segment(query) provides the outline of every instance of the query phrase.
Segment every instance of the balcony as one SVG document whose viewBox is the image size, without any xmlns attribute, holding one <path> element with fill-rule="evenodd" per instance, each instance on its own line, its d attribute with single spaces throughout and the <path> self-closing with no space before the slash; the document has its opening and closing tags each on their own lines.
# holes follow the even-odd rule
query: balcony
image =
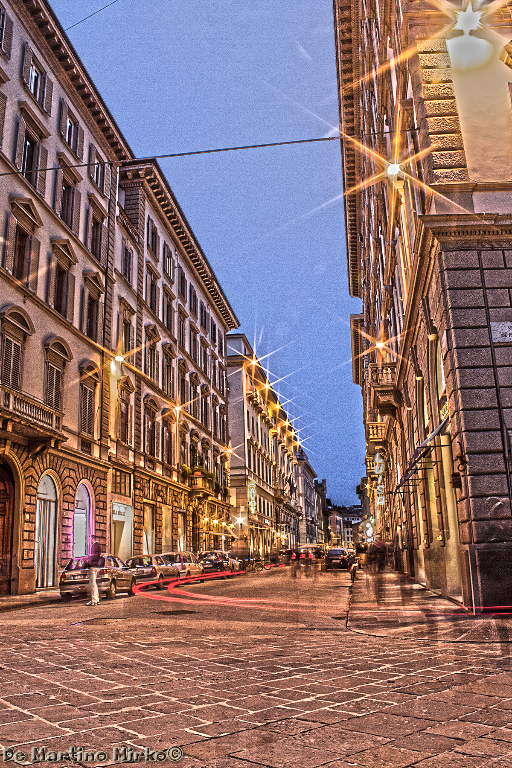
<svg viewBox="0 0 512 768">
<path fill-rule="evenodd" d="M 396 362 L 390 362 L 386 363 L 370 363 L 369 368 L 369 383 L 371 395 L 370 402 L 371 407 L 376 411 L 384 415 L 394 416 L 397 408 L 401 405 L 401 396 L 395 384 L 396 378 Z"/>
<path fill-rule="evenodd" d="M 205 492 L 209 494 L 213 493 L 213 479 L 209 476 L 205 474 L 201 471 L 195 471 L 190 478 L 190 487 L 192 491 L 198 491 Z"/>
<path fill-rule="evenodd" d="M 28 441 L 28 448 L 31 453 L 38 452 L 44 448 L 49 447 L 55 438 L 61 441 L 65 439 L 62 435 L 62 412 L 52 408 L 39 399 L 25 393 L 10 388 L 4 385 L 0 385 L 0 412 L 3 419 L 8 419 L 11 423 L 9 430 L 15 435 L 19 435 Z"/>
<path fill-rule="evenodd" d="M 365 458 L 366 467 L 368 476 L 374 474 L 375 474 L 375 463 L 374 456 L 370 456 L 368 454 Z"/>
<path fill-rule="evenodd" d="M 387 422 L 367 422 L 368 432 L 368 437 L 371 442 L 376 443 L 381 443 L 385 442 L 386 438 Z"/>
</svg>

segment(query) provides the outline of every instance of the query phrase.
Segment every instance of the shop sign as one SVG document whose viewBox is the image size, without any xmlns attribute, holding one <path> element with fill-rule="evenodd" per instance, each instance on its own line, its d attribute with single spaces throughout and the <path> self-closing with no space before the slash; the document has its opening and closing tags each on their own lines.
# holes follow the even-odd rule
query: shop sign
<svg viewBox="0 0 512 768">
<path fill-rule="evenodd" d="M 112 502 L 112 516 L 114 520 L 120 520 L 124 521 L 129 517 L 133 507 L 116 502 Z"/>
<path fill-rule="evenodd" d="M 257 510 L 256 491 L 256 484 L 254 481 L 250 481 L 248 487 L 248 504 L 250 513 L 256 514 Z"/>
<path fill-rule="evenodd" d="M 384 465 L 384 461 L 380 454 L 381 453 L 376 453 L 374 462 L 375 472 L 377 474 L 376 495 L 376 505 L 380 507 L 385 505 L 385 492 Z"/>
</svg>

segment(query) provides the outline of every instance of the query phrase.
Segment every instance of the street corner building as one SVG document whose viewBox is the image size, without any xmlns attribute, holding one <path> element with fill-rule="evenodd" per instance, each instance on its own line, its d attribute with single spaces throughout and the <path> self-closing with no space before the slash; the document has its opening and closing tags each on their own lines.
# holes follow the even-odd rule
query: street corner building
<svg viewBox="0 0 512 768">
<path fill-rule="evenodd" d="M 217 531 L 230 524 L 228 426 L 225 334 L 239 323 L 156 162 L 137 161 L 47 3 L 42 0 L 15 0 L 0 4 L 0 246 L 0 594 L 25 593 L 57 585 L 59 568 L 71 557 L 84 555 L 93 539 L 119 557 L 175 549 L 228 548 Z M 216 531 L 204 520 L 217 520 Z"/>
<path fill-rule="evenodd" d="M 511 436 L 512 424 L 512 118 L 511 114 L 512 14 L 506 3 L 475 6 L 468 4 L 366 0 L 334 0 L 334 12 L 341 124 L 349 287 L 351 295 L 362 300 L 362 313 L 351 317 L 354 380 L 363 390 L 367 472 L 360 488 L 372 531 L 393 550 L 394 564 L 421 583 L 476 610 L 512 604 Z"/>
</svg>

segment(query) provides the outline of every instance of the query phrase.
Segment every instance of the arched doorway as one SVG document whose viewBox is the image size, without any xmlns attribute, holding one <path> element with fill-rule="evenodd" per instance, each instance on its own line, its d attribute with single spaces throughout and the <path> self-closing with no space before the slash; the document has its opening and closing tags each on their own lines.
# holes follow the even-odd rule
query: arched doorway
<svg viewBox="0 0 512 768">
<path fill-rule="evenodd" d="M 41 479 L 37 491 L 36 523 L 35 536 L 35 552 L 36 588 L 41 588 L 54 586 L 55 562 L 55 540 L 56 506 L 57 495 L 55 485 L 50 475 L 44 475 Z"/>
<path fill-rule="evenodd" d="M 90 496 L 87 488 L 83 482 L 78 487 L 76 492 L 73 522 L 73 557 L 81 557 L 88 554 L 88 545 L 90 522 Z"/>
<path fill-rule="evenodd" d="M 14 502 L 14 483 L 11 475 L 5 464 L 0 467 L 0 594 L 10 594 L 11 590 L 11 571 L 13 526 Z"/>
</svg>

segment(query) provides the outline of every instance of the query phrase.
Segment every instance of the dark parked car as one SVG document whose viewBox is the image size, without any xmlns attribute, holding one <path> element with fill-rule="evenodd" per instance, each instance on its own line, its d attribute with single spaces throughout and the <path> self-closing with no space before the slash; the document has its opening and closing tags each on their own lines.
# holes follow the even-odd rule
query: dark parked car
<svg viewBox="0 0 512 768">
<path fill-rule="evenodd" d="M 204 574 L 223 571 L 229 568 L 228 564 L 224 558 L 223 553 L 216 551 L 208 551 L 199 554 L 198 557 L 200 562 L 203 567 Z"/>
<path fill-rule="evenodd" d="M 349 570 L 349 558 L 347 550 L 340 548 L 334 548 L 327 551 L 325 558 L 325 564 L 326 570 L 333 569 L 344 569 Z"/>
<path fill-rule="evenodd" d="M 124 562 L 111 554 L 103 553 L 100 561 L 97 582 L 99 594 L 105 594 L 107 598 L 114 598 L 118 592 L 128 592 L 131 596 L 136 582 L 134 574 L 130 571 Z M 89 574 L 88 557 L 72 558 L 67 564 L 60 577 L 59 588 L 62 599 L 68 601 L 75 595 L 86 595 L 90 594 L 89 581 Z"/>
<path fill-rule="evenodd" d="M 175 578 L 180 577 L 180 572 L 177 567 L 169 562 L 160 555 L 144 555 L 130 558 L 127 562 L 127 565 L 135 576 L 137 583 L 157 581 L 156 588 L 161 589 L 164 579 Z"/>
</svg>

